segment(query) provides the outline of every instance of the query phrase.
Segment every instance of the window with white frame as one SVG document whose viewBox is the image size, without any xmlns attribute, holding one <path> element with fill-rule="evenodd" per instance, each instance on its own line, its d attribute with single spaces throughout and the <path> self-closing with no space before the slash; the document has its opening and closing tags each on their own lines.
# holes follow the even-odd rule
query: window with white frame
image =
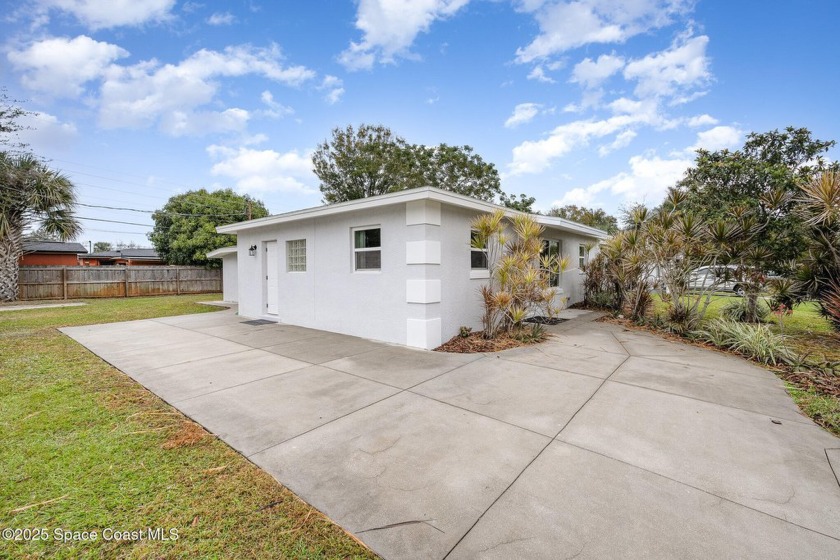
<svg viewBox="0 0 840 560">
<path fill-rule="evenodd" d="M 561 258 L 561 252 L 562 246 L 560 240 L 544 239 L 542 243 L 541 259 L 546 258 L 551 259 L 552 263 L 552 269 L 548 271 L 549 275 L 549 287 L 559 287 L 560 285 L 559 262 Z"/>
<path fill-rule="evenodd" d="M 287 271 L 290 272 L 306 272 L 306 239 L 300 239 L 298 240 L 290 240 L 286 241 L 286 249 Z"/>
<path fill-rule="evenodd" d="M 471 247 L 470 262 L 472 270 L 488 270 L 488 261 L 486 244 L 481 242 L 478 232 L 472 229 L 471 234 Z"/>
<path fill-rule="evenodd" d="M 588 252 L 589 254 L 588 248 L 584 245 L 582 243 L 579 247 L 579 269 L 583 269 L 587 263 L 588 259 Z"/>
<path fill-rule="evenodd" d="M 359 271 L 376 271 L 381 270 L 381 229 L 377 227 L 375 228 L 358 228 L 353 230 L 354 266 L 354 270 Z"/>
</svg>

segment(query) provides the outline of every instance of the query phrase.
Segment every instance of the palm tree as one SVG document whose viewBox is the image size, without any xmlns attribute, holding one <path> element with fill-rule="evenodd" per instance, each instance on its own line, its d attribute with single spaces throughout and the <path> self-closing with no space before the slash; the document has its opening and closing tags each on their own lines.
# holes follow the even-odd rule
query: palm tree
<svg viewBox="0 0 840 560">
<path fill-rule="evenodd" d="M 36 225 L 41 233 L 64 240 L 71 239 L 81 232 L 81 226 L 72 213 L 75 200 L 74 186 L 70 180 L 59 172 L 51 169 L 32 155 L 16 155 L 0 152 L 0 301 L 15 301 L 18 296 L 19 259 L 22 253 L 22 241 L 24 230 Z"/>
</svg>

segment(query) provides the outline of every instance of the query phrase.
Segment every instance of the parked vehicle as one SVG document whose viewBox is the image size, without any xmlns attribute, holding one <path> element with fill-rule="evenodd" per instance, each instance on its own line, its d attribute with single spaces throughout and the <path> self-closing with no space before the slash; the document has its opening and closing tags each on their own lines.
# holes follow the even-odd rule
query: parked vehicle
<svg viewBox="0 0 840 560">
<path fill-rule="evenodd" d="M 716 266 L 706 266 L 695 269 L 690 275 L 688 281 L 688 288 L 694 290 L 704 290 L 710 288 L 720 292 L 730 292 L 742 297 L 746 293 L 743 286 L 743 282 L 739 278 L 737 265 L 718 265 Z M 782 278 L 774 272 L 767 272 L 765 275 L 767 279 Z"/>
</svg>

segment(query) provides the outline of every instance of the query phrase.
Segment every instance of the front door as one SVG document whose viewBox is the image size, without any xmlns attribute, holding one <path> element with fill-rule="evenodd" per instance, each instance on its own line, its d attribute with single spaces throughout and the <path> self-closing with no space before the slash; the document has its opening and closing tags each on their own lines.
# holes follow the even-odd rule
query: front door
<svg viewBox="0 0 840 560">
<path fill-rule="evenodd" d="M 278 299 L 279 295 L 278 274 L 278 245 L 276 241 L 269 241 L 265 243 L 265 257 L 264 261 L 265 279 L 264 287 L 265 291 L 264 295 L 266 309 L 265 310 L 266 314 L 278 315 Z"/>
</svg>

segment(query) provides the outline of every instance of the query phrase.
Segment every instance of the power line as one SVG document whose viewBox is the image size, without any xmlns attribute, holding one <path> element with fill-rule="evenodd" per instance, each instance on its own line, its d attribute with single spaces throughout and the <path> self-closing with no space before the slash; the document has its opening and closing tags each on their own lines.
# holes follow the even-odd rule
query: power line
<svg viewBox="0 0 840 560">
<path fill-rule="evenodd" d="M 106 209 L 120 211 L 129 211 L 153 214 L 155 213 L 191 217 L 219 217 L 242 216 L 244 212 L 220 214 L 200 213 L 202 214 L 173 212 L 160 210 L 147 210 L 122 207 L 116 207 L 101 205 L 96 205 L 80 203 L 76 203 L 76 205 L 85 207 Z"/>
<path fill-rule="evenodd" d="M 132 232 L 126 231 L 108 230 L 92 228 L 87 228 L 87 227 L 83 229 L 86 232 L 90 232 L 113 233 L 129 235 L 144 235 L 148 232 Z"/>
<path fill-rule="evenodd" d="M 93 221 L 113 223 L 129 225 L 133 225 L 151 228 L 153 227 L 149 224 L 145 224 L 141 223 L 120 221 L 103 219 L 93 218 L 88 217 L 76 216 L 76 218 L 83 220 L 88 220 Z"/>
<path fill-rule="evenodd" d="M 133 174 L 95 166 L 88 164 L 55 158 L 51 158 L 51 161 L 56 161 L 89 168 L 128 177 L 134 177 L 140 179 L 148 179 L 148 177 Z M 176 182 L 163 179 L 156 178 L 156 180 L 165 183 L 171 184 L 171 185 L 183 188 L 194 188 L 181 183 Z"/>
</svg>

